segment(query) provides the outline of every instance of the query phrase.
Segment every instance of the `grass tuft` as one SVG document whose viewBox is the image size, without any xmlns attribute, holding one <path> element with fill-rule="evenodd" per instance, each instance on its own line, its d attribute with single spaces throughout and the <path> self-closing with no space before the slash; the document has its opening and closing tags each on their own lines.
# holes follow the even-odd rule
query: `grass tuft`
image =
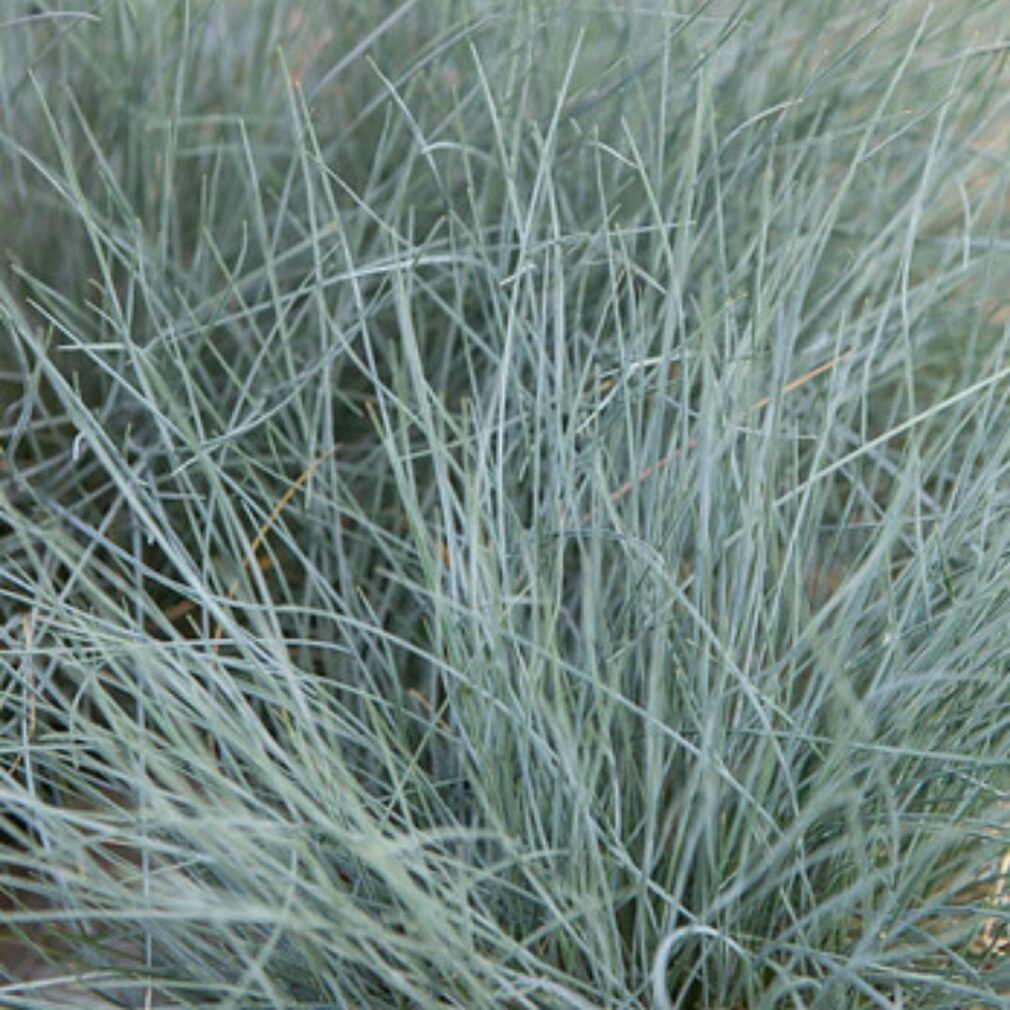
<svg viewBox="0 0 1010 1010">
<path fill-rule="evenodd" d="M 1002 4 L 746 0 L 686 5 L 477 0 L 361 4 L 188 0 L 8 1 L 0 28 L 0 855 L 0 1002 L 9 1007 L 94 1006 L 735 1010 L 1005 1007 L 1010 765 L 1010 550 L 1006 100 Z"/>
</svg>

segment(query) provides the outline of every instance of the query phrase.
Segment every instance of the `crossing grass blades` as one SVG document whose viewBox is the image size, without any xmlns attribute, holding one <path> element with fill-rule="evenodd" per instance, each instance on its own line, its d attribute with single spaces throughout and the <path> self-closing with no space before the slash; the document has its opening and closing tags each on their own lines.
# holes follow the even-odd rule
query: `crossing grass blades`
<svg viewBox="0 0 1010 1010">
<path fill-rule="evenodd" d="M 0 1002 L 5 1006 L 746 1010 L 1005 1007 L 1010 735 L 1010 362 L 1007 358 L 1007 96 L 1002 3 L 577 2 L 472 0 L 306 3 L 113 0 L 8 2 L 0 27 L 0 901 Z"/>
</svg>

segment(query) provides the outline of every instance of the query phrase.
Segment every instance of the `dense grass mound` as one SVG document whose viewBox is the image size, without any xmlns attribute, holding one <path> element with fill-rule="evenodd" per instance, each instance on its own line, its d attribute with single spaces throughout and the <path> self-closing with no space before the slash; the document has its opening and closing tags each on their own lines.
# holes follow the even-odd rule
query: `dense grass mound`
<svg viewBox="0 0 1010 1010">
<path fill-rule="evenodd" d="M 7 950 L 52 959 L 57 980 L 32 982 L 3 954 L 3 1006 L 135 1004 L 242 1008 L 683 1008 L 687 1010 L 1006 1006 L 1010 982 L 1001 954 L 1010 748 L 1010 365 L 1007 359 L 1006 102 L 1000 3 L 670 2 L 95 0 L 75 4 L 6 2 L 0 25 L 0 725 L 0 884 Z"/>
</svg>

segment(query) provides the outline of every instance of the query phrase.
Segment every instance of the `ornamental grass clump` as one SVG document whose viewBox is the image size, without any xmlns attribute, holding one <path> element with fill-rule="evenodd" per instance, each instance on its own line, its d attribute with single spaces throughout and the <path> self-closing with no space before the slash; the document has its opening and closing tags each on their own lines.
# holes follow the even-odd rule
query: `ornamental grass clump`
<svg viewBox="0 0 1010 1010">
<path fill-rule="evenodd" d="M 1004 938 L 1010 775 L 1010 429 L 1006 233 L 1008 107 L 999 3 L 716 2 L 689 5 L 473 0 L 361 4 L 98 0 L 76 5 L 10 1 L 0 24 L 0 691 L 0 1002 L 6 1007 L 598 1008 L 711 1010 L 1003 1007 L 1010 995 Z"/>
</svg>

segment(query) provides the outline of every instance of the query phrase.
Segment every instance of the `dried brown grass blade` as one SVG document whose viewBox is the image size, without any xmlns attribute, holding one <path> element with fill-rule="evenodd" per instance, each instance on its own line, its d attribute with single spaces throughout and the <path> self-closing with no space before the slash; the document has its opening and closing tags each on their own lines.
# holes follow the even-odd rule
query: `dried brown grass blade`
<svg viewBox="0 0 1010 1010">
<path fill-rule="evenodd" d="M 692 438 L 687 445 L 672 452 L 640 471 L 637 477 L 630 479 L 609 494 L 610 502 L 618 501 L 629 493 L 639 484 L 660 471 L 687 451 L 697 447 L 697 438 Z M 852 350 L 846 351 L 791 380 L 783 388 L 783 394 L 787 395 L 811 381 L 815 378 L 832 369 L 851 356 Z M 772 396 L 765 396 L 758 400 L 747 409 L 746 415 L 752 414 L 771 403 Z M 593 514 L 589 513 L 584 517 L 584 521 L 591 518 Z"/>
</svg>

